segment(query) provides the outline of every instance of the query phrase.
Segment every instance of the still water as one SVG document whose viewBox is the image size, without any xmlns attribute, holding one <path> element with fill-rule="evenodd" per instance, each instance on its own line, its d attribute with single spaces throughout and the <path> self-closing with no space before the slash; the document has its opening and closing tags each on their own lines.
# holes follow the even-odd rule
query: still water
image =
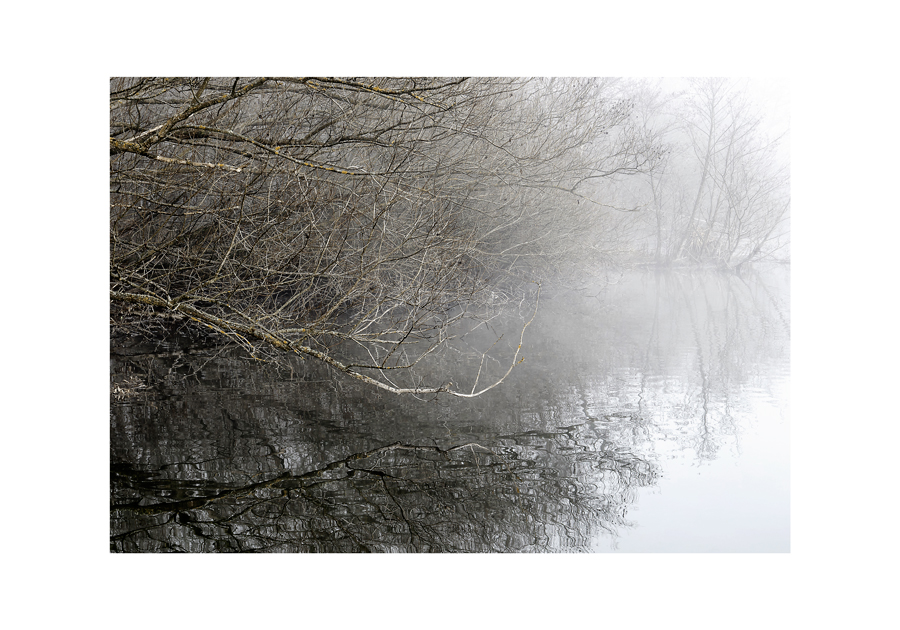
<svg viewBox="0 0 900 630">
<path fill-rule="evenodd" d="M 259 363 L 237 351 L 169 345 L 114 348 L 111 357 L 111 550 L 118 552 L 176 551 L 349 552 L 783 552 L 790 551 L 789 492 L 789 270 L 773 269 L 739 276 L 709 272 L 632 272 L 612 276 L 586 289 L 549 291 L 525 337 L 525 360 L 501 386 L 475 399 L 398 397 L 299 361 L 289 370 Z M 434 369 L 448 370 L 479 365 L 466 340 L 441 356 Z"/>
</svg>

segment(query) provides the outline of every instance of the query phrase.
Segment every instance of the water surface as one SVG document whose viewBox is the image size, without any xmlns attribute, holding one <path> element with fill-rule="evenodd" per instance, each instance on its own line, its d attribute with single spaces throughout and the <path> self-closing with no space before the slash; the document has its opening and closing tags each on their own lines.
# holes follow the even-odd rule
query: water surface
<svg viewBox="0 0 900 630">
<path fill-rule="evenodd" d="M 741 277 L 713 272 L 634 272 L 615 276 L 581 291 L 548 290 L 537 317 L 526 333 L 525 360 L 501 386 L 476 399 L 397 397 L 299 360 L 289 371 L 258 363 L 238 351 L 167 344 L 113 349 L 111 364 L 111 551 L 489 552 L 608 551 L 789 551 L 789 272 L 777 269 Z M 494 331 L 481 329 L 438 357 L 431 369 L 473 375 L 481 358 L 473 349 Z"/>
</svg>

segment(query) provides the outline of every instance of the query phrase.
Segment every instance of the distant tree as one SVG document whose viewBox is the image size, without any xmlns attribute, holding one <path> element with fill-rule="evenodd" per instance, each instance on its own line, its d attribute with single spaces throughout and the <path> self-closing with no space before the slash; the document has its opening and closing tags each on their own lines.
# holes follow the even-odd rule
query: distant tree
<svg viewBox="0 0 900 630">
<path fill-rule="evenodd" d="M 473 397 L 499 384 L 519 360 L 524 333 L 537 302 L 541 275 L 592 247 L 587 225 L 596 229 L 603 206 L 590 183 L 643 170 L 653 154 L 629 131 L 630 103 L 619 95 L 614 82 L 591 80 L 265 78 L 113 78 L 110 89 L 110 316 L 116 329 L 154 334 L 165 317 L 194 324 L 244 346 L 254 357 L 273 359 L 286 352 L 320 360 L 348 375 L 395 393 L 444 393 Z M 465 388 L 451 383 L 421 383 L 410 369 L 445 344 L 455 323 L 467 318 L 485 322 L 504 304 L 520 305 L 524 319 L 504 368 L 485 385 L 480 370 Z"/>
<path fill-rule="evenodd" d="M 668 144 L 669 151 L 646 174 L 644 188 L 635 195 L 651 210 L 644 218 L 650 232 L 655 260 L 660 263 L 699 263 L 734 268 L 775 255 L 788 244 L 790 199 L 788 165 L 778 156 L 779 140 L 767 138 L 762 128 L 762 119 L 737 81 L 719 78 L 704 78 L 689 81 L 684 92 L 668 95 L 648 88 L 638 99 L 643 127 Z"/>
</svg>

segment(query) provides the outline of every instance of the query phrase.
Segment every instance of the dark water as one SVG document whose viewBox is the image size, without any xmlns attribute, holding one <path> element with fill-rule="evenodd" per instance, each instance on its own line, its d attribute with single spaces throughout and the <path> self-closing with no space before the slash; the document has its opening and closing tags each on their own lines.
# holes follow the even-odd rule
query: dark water
<svg viewBox="0 0 900 630">
<path fill-rule="evenodd" d="M 475 399 L 398 397 L 300 362 L 286 370 L 255 362 L 234 351 L 170 346 L 114 348 L 111 363 L 111 551 L 299 551 L 304 552 L 789 551 L 789 273 L 779 268 L 742 277 L 706 272 L 633 273 L 612 278 L 587 291 L 550 293 L 526 334 L 525 360 L 502 386 Z M 436 359 L 433 370 L 474 374 L 480 363 L 477 331 Z"/>
</svg>

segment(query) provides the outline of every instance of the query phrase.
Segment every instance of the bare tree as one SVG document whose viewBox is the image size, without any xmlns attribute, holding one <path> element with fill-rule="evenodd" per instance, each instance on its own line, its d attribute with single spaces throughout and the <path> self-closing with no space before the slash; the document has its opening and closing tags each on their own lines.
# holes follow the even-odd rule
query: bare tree
<svg viewBox="0 0 900 630">
<path fill-rule="evenodd" d="M 787 244 L 790 201 L 788 167 L 778 157 L 778 139 L 769 140 L 762 131 L 761 120 L 738 82 L 719 78 L 689 80 L 686 91 L 666 97 L 658 91 L 646 90 L 640 97 L 643 128 L 665 139 L 669 146 L 668 153 L 647 172 L 644 189 L 635 194 L 653 210 L 646 217 L 657 263 L 691 263 L 712 264 L 732 268 L 773 255 Z"/>
<path fill-rule="evenodd" d="M 115 327 L 149 331 L 163 317 L 193 323 L 244 346 L 255 357 L 273 359 L 286 352 L 318 359 L 348 375 L 395 393 L 445 393 L 473 397 L 499 384 L 521 358 L 522 340 L 539 301 L 541 273 L 586 244 L 584 224 L 596 224 L 597 212 L 579 206 L 603 207 L 586 185 L 593 181 L 643 169 L 647 153 L 627 132 L 630 107 L 607 82 L 498 79 L 199 78 L 195 79 L 115 78 L 110 87 L 110 314 Z M 502 371 L 485 383 L 480 372 L 465 386 L 420 382 L 411 369 L 453 337 L 453 325 L 467 318 L 486 322 L 506 303 L 518 306 L 523 319 Z"/>
</svg>

